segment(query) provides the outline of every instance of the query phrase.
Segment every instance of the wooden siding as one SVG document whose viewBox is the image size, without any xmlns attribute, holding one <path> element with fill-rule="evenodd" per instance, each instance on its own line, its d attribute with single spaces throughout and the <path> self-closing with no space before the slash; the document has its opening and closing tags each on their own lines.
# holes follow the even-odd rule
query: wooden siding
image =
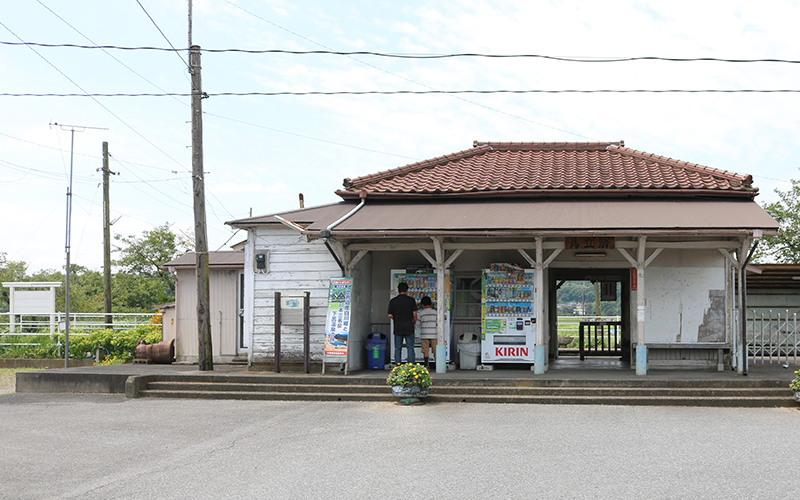
<svg viewBox="0 0 800 500">
<path fill-rule="evenodd" d="M 211 270 L 209 274 L 209 285 L 212 345 L 212 352 L 216 361 L 231 360 L 236 354 L 238 312 L 237 303 L 237 286 L 239 270 Z M 176 356 L 178 360 L 196 361 L 198 353 L 197 320 L 197 289 L 195 271 L 191 270 L 177 270 L 178 284 L 176 288 Z"/>
<path fill-rule="evenodd" d="M 252 362 L 265 363 L 274 361 L 274 323 L 275 292 L 288 293 L 310 292 L 311 360 L 321 361 L 323 354 L 323 345 L 330 278 L 341 276 L 341 270 L 321 241 L 308 242 L 296 231 L 286 228 L 269 228 L 259 227 L 256 231 L 254 254 L 269 252 L 269 268 L 267 273 L 254 273 L 253 311 L 251 327 L 252 337 Z M 303 325 L 285 325 L 281 328 L 281 359 L 285 362 L 302 362 L 303 342 Z M 252 263 L 246 263 L 246 272 L 252 272 Z"/>
</svg>

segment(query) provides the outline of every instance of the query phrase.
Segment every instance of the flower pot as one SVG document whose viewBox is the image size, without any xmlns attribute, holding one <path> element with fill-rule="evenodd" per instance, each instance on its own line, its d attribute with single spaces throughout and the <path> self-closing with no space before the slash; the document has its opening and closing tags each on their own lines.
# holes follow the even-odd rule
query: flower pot
<svg viewBox="0 0 800 500">
<path fill-rule="evenodd" d="M 800 391 L 794 393 L 794 398 L 796 402 L 800 403 Z"/>
<path fill-rule="evenodd" d="M 393 385 L 392 388 L 392 395 L 396 397 L 405 398 L 420 398 L 428 396 L 428 388 L 423 388 L 419 386 L 409 386 Z"/>
</svg>

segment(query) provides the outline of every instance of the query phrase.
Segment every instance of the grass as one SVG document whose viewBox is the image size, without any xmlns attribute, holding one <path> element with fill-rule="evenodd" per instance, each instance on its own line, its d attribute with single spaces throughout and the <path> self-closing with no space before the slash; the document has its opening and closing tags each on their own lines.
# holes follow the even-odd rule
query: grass
<svg viewBox="0 0 800 500">
<path fill-rule="evenodd" d="M 0 368 L 0 394 L 15 392 L 16 372 L 23 371 L 34 370 L 34 368 Z"/>
</svg>

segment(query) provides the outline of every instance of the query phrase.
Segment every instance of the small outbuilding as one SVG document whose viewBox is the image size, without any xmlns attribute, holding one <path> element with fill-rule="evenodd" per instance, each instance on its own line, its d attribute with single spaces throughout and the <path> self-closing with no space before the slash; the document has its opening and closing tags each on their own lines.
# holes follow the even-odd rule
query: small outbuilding
<svg viewBox="0 0 800 500">
<path fill-rule="evenodd" d="M 244 251 L 220 251 L 209 253 L 209 286 L 213 362 L 225 363 L 240 359 L 245 359 L 249 350 L 243 326 L 243 317 Z M 164 306 L 163 324 L 165 340 L 175 339 L 175 356 L 177 362 L 197 362 L 198 354 L 197 297 L 196 255 L 193 251 L 164 264 L 163 268 L 169 271 L 176 280 L 175 302 Z"/>
<path fill-rule="evenodd" d="M 619 301 L 619 319 L 612 325 L 586 324 L 587 331 L 614 327 L 613 352 L 592 352 L 589 340 L 586 355 L 616 355 L 642 375 L 651 367 L 746 368 L 739 317 L 742 292 L 737 286 L 755 240 L 778 231 L 778 224 L 754 200 L 758 193 L 751 177 L 631 149 L 622 142 L 590 143 L 476 143 L 470 149 L 344 181 L 339 203 L 232 221 L 227 224 L 249 232 L 244 254 L 244 336 L 251 367 L 271 364 L 275 357 L 275 293 L 310 293 L 311 361 L 322 362 L 331 278 L 352 277 L 347 362 L 350 369 L 366 368 L 368 334 L 375 331 L 388 332 L 387 305 L 399 279 L 422 270 L 428 291 L 443 300 L 438 310 L 439 346 L 435 359 L 438 373 L 452 368 L 460 335 L 475 333 L 481 337 L 481 366 L 504 362 L 526 364 L 536 373 L 544 373 L 560 355 L 556 293 L 564 282 L 574 280 L 596 282 L 606 298 Z M 487 287 L 487 273 L 516 268 L 516 279 L 530 279 L 530 286 L 503 299 L 505 292 Z M 299 362 L 303 352 L 301 328 L 282 331 L 281 360 Z M 515 304 L 522 295 L 530 305 Z M 498 310 L 504 318 L 490 318 Z"/>
</svg>

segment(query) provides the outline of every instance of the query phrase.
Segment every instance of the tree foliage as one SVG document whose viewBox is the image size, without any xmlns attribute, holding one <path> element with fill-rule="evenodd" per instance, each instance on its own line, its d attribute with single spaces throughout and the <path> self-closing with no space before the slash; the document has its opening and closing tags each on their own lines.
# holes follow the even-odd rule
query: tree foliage
<svg viewBox="0 0 800 500">
<path fill-rule="evenodd" d="M 187 245 L 175 235 L 167 223 L 150 231 L 144 231 L 141 236 L 116 236 L 117 244 L 113 250 L 120 256 L 113 264 L 118 270 L 112 276 L 112 310 L 117 313 L 136 312 L 152 312 L 153 306 L 174 300 L 175 282 L 169 272 L 160 268 L 167 262 L 177 257 L 187 250 Z M 74 263 L 70 267 L 70 311 L 82 313 L 103 313 L 104 309 L 103 273 Z M 6 253 L 0 251 L 0 282 L 36 281 L 65 283 L 65 270 L 45 269 L 29 275 L 27 271 L 28 266 L 25 262 L 8 260 Z M 56 288 L 56 311 L 64 311 L 66 291 L 64 286 Z M 0 288 L 0 312 L 8 312 L 8 290 Z"/>
<path fill-rule="evenodd" d="M 144 231 L 141 236 L 114 236 L 118 243 L 113 249 L 120 257 L 112 263 L 119 269 L 112 286 L 115 308 L 142 310 L 173 299 L 175 292 L 175 282 L 170 273 L 162 268 L 164 264 L 184 253 L 187 249 L 185 244 L 177 237 L 168 224 L 164 224 L 149 231 Z"/>
<path fill-rule="evenodd" d="M 753 261 L 764 263 L 770 262 L 783 263 L 800 263 L 800 180 L 791 179 L 792 186 L 788 191 L 774 190 L 780 200 L 776 202 L 767 204 L 763 207 L 780 225 L 780 233 L 775 236 L 767 236 L 763 238 L 756 251 Z"/>
<path fill-rule="evenodd" d="M 22 261 L 12 261 L 7 259 L 7 254 L 4 252 L 0 252 L 0 282 L 12 282 L 21 281 L 24 279 L 27 268 L 27 264 Z M 0 312 L 8 312 L 9 304 L 8 290 L 4 288 L 0 292 Z"/>
</svg>

